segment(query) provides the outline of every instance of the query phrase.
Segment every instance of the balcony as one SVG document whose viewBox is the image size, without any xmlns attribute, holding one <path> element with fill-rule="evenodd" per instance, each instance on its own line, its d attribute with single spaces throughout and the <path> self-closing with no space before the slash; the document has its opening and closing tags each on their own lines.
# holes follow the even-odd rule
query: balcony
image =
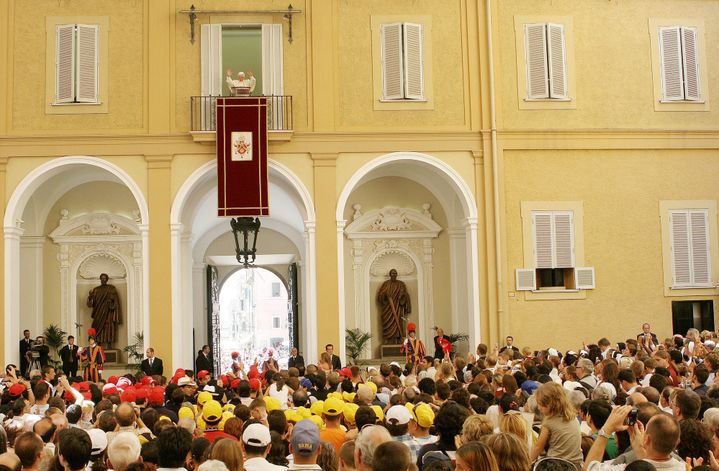
<svg viewBox="0 0 719 471">
<path fill-rule="evenodd" d="M 191 101 L 191 121 L 190 132 L 195 142 L 216 142 L 216 102 L 217 96 L 192 96 Z M 268 139 L 272 141 L 290 141 L 293 131 L 292 96 L 279 95 L 266 96 L 268 107 L 267 119 Z"/>
</svg>

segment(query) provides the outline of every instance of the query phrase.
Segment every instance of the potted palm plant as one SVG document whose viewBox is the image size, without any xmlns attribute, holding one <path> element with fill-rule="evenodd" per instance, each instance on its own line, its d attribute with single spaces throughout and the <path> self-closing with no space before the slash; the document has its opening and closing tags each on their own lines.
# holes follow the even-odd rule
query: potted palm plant
<svg viewBox="0 0 719 471">
<path fill-rule="evenodd" d="M 128 367 L 132 368 L 139 372 L 144 355 L 144 332 L 136 332 L 133 338 L 133 343 L 130 344 L 123 348 L 123 350 L 128 356 Z"/>
<path fill-rule="evenodd" d="M 345 339 L 347 356 L 350 358 L 352 364 L 356 364 L 363 352 L 368 347 L 368 343 L 371 338 L 371 334 L 363 331 L 357 328 L 352 329 L 346 329 L 346 337 Z"/>
<path fill-rule="evenodd" d="M 51 356 L 50 360 L 56 369 L 60 363 L 58 352 L 65 342 L 65 338 L 66 332 L 64 331 L 58 326 L 54 324 L 49 324 L 43 332 L 43 335 L 46 345 L 51 348 L 54 354 Z"/>
</svg>

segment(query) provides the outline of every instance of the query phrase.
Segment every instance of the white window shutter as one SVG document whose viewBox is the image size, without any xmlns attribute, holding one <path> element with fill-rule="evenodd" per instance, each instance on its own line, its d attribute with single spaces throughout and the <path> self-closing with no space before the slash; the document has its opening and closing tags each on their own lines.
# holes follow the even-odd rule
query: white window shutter
<svg viewBox="0 0 719 471">
<path fill-rule="evenodd" d="M 404 50 L 404 81 L 405 93 L 404 97 L 408 99 L 415 99 L 420 100 L 424 98 L 423 91 L 423 32 L 421 24 L 404 23 L 403 26 L 404 40 L 403 44 Z"/>
<path fill-rule="evenodd" d="M 578 267 L 574 269 L 575 287 L 578 289 L 595 289 L 595 271 L 593 267 Z"/>
<path fill-rule="evenodd" d="M 516 291 L 532 291 L 536 290 L 536 275 L 534 269 L 516 269 Z"/>
<path fill-rule="evenodd" d="M 403 81 L 402 38 L 402 23 L 381 24 L 381 51 L 383 94 L 383 99 L 400 99 L 404 98 Z"/>
<path fill-rule="evenodd" d="M 680 39 L 680 27 L 659 27 L 661 65 L 663 94 L 663 99 L 669 101 L 684 100 L 682 74 L 683 76 L 682 63 L 682 55 Z"/>
<path fill-rule="evenodd" d="M 711 275 L 708 224 L 708 214 L 706 210 L 689 211 L 689 223 L 691 236 L 690 240 L 691 250 L 691 271 L 692 285 L 698 286 L 703 285 L 707 286 L 711 285 Z"/>
<path fill-rule="evenodd" d="M 691 268 L 689 240 L 688 211 L 670 211 L 670 232 L 673 273 L 673 286 L 679 287 L 691 285 Z"/>
<path fill-rule="evenodd" d="M 553 268 L 553 247 L 552 224 L 552 214 L 549 212 L 533 212 L 534 239 L 535 263 L 535 268 Z"/>
<path fill-rule="evenodd" d="M 549 67 L 550 97 L 557 99 L 567 98 L 567 81 L 566 58 L 566 50 L 564 29 L 563 25 L 557 24 L 547 24 L 548 51 L 549 55 L 548 63 Z"/>
<path fill-rule="evenodd" d="M 525 57 L 527 73 L 527 93 L 529 99 L 540 99 L 549 97 L 547 59 L 546 24 L 525 24 Z"/>
<path fill-rule="evenodd" d="M 74 101 L 74 93 L 75 71 L 74 62 L 75 40 L 75 25 L 57 25 L 56 30 L 55 93 L 55 103 L 64 103 Z"/>
<path fill-rule="evenodd" d="M 684 87 L 684 96 L 686 100 L 691 100 L 696 101 L 700 100 L 699 66 L 697 38 L 697 28 L 682 27 L 681 31 L 682 37 L 682 53 L 683 65 Z"/>
<path fill-rule="evenodd" d="M 574 267 L 573 220 L 573 212 L 556 212 L 553 214 L 554 224 L 554 232 L 555 262 L 552 268 L 570 268 Z"/>
<path fill-rule="evenodd" d="M 94 103 L 98 102 L 98 64 L 99 60 L 98 49 L 99 25 L 77 25 L 77 48 L 76 71 L 76 101 Z"/>
</svg>

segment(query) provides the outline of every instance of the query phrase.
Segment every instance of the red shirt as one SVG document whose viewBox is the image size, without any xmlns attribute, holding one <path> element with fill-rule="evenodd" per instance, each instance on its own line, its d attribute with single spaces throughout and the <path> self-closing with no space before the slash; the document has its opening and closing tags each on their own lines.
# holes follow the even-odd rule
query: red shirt
<svg viewBox="0 0 719 471">
<path fill-rule="evenodd" d="M 207 439 L 213 444 L 217 439 L 224 438 L 228 438 L 233 440 L 238 441 L 237 438 L 229 434 L 228 434 L 221 430 L 212 430 L 208 431 L 205 431 L 203 436 Z"/>
</svg>

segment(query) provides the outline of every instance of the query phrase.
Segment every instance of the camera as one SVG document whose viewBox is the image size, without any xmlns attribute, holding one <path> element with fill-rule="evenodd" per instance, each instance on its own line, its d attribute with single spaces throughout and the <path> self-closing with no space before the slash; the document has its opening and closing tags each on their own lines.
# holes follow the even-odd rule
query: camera
<svg viewBox="0 0 719 471">
<path fill-rule="evenodd" d="M 633 407 L 627 417 L 626 422 L 627 426 L 632 426 L 636 423 L 638 414 L 638 409 L 637 407 Z"/>
</svg>

